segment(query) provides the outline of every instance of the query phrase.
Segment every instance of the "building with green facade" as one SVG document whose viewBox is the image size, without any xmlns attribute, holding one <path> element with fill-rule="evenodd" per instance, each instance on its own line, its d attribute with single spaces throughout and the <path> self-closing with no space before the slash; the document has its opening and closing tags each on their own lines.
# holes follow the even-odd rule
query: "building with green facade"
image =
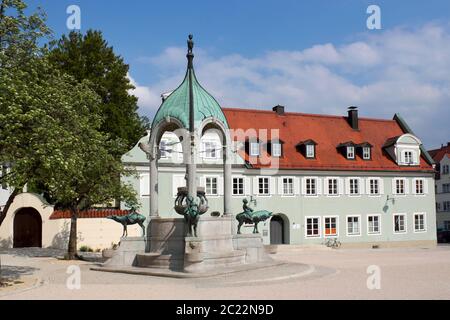
<svg viewBox="0 0 450 320">
<path fill-rule="evenodd" d="M 211 211 L 227 215 L 242 213 L 242 202 L 245 197 L 256 210 L 265 209 L 274 212 L 274 216 L 259 227 L 265 244 L 320 244 L 331 238 L 337 238 L 345 246 L 381 246 L 434 245 L 436 241 L 436 219 L 433 160 L 424 149 L 420 140 L 397 113 L 392 120 L 361 118 L 356 107 L 350 107 L 346 116 L 333 116 L 286 112 L 285 107 L 277 106 L 270 110 L 232 109 L 224 108 L 201 86 L 195 75 L 192 52 L 188 64 L 186 75 L 180 86 L 168 95 L 163 95 L 163 101 L 154 118 L 151 131 L 122 159 L 125 165 L 136 168 L 140 179 L 128 178 L 140 196 L 142 214 L 150 217 L 179 218 L 173 207 L 178 188 L 190 184 L 205 188 Z M 186 180 L 187 172 L 192 171 L 192 163 L 195 163 L 195 174 L 190 182 Z M 186 128 L 192 128 L 192 135 L 186 134 Z M 253 227 L 249 226 L 244 231 L 251 232 Z M 189 119 L 190 111 L 194 116 Z"/>
</svg>

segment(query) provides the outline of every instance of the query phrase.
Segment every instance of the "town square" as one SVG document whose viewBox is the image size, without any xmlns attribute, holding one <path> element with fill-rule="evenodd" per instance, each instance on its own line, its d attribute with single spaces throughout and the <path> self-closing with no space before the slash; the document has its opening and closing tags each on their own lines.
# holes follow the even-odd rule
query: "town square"
<svg viewBox="0 0 450 320">
<path fill-rule="evenodd" d="M 239 14 L 252 8 L 247 4 L 181 4 L 172 10 L 160 3 L 132 2 L 120 18 L 128 23 L 115 23 L 122 8 L 104 1 L 50 1 L 0 0 L 0 300 L 11 300 L 253 300 L 447 300 L 450 296 L 450 132 L 448 126 L 450 99 L 450 28 L 447 3 L 443 1 L 424 13 L 424 4 L 413 4 L 408 19 L 398 14 L 402 6 L 354 0 L 351 7 L 329 5 L 359 22 L 357 26 L 342 19 L 334 33 L 322 26 L 338 18 L 325 10 L 324 4 L 288 3 L 288 11 L 270 1 L 261 5 L 253 23 L 263 31 L 270 16 L 278 15 L 283 23 L 267 33 L 244 28 L 254 25 Z M 224 305 L 222 310 L 179 304 L 175 315 L 211 316 L 215 313 L 269 315 L 274 312 L 272 304 Z M 300 13 L 317 35 L 301 35 L 301 27 L 291 24 Z M 211 10 L 222 13 L 210 30 L 207 21 L 194 18 Z M 180 20 L 165 30 L 159 19 L 168 18 L 170 11 Z M 308 10 L 317 14 L 321 9 L 330 21 L 309 19 Z M 239 28 L 221 20 L 234 15 Z M 141 16 L 147 12 L 154 20 Z M 286 37 L 283 28 L 291 28 Z"/>
</svg>

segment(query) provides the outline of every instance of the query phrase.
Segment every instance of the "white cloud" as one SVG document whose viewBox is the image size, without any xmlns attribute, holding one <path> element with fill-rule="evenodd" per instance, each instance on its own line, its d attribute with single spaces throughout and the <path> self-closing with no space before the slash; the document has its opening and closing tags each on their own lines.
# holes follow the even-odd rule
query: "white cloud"
<svg viewBox="0 0 450 320">
<path fill-rule="evenodd" d="M 278 104 L 286 105 L 288 111 L 340 114 L 344 114 L 348 105 L 359 105 L 361 116 L 391 118 L 396 112 L 400 112 L 428 147 L 436 146 L 450 138 L 450 127 L 447 122 L 450 118 L 450 32 L 449 26 L 430 24 L 413 30 L 398 28 L 373 35 L 369 34 L 354 42 L 339 46 L 331 44 L 319 44 L 301 51 L 271 51 L 260 57 L 246 57 L 236 54 L 217 57 L 196 48 L 195 68 L 199 80 L 210 93 L 225 107 L 265 108 Z M 153 115 L 160 103 L 160 94 L 174 89 L 181 81 L 184 75 L 186 62 L 184 47 L 168 48 L 159 55 L 145 60 L 153 70 L 157 70 L 162 79 L 148 88 L 137 85 L 135 92 L 139 99 L 143 114 Z"/>
</svg>

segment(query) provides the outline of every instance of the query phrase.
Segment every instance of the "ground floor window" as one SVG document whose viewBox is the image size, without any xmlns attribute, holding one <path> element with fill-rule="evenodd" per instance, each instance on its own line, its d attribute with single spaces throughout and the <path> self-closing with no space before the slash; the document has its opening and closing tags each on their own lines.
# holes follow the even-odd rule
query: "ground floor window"
<svg viewBox="0 0 450 320">
<path fill-rule="evenodd" d="M 422 213 L 418 213 L 414 215 L 414 231 L 417 232 L 421 232 L 426 231 L 425 218 L 425 214 Z"/>
<path fill-rule="evenodd" d="M 380 216 L 378 215 L 369 215 L 368 218 L 368 234 L 380 234 Z"/>
<path fill-rule="evenodd" d="M 326 217 L 324 218 L 325 236 L 337 236 L 337 217 Z"/>
<path fill-rule="evenodd" d="M 348 217 L 347 218 L 347 234 L 350 235 L 360 235 L 360 217 L 358 216 L 350 216 Z"/>
<path fill-rule="evenodd" d="M 403 214 L 396 214 L 398 215 L 394 215 L 394 232 L 397 233 L 405 233 L 406 231 L 406 216 Z"/>
<path fill-rule="evenodd" d="M 310 218 L 306 218 L 306 237 L 320 237 L 319 220 L 319 218 L 317 217 L 308 217 Z"/>
</svg>

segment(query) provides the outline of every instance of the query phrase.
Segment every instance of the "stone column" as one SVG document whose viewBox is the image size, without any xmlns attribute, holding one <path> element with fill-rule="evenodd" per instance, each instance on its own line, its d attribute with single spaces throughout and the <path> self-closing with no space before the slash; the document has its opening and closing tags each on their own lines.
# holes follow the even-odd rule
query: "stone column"
<svg viewBox="0 0 450 320">
<path fill-rule="evenodd" d="M 229 162 L 229 160 L 225 160 L 224 165 L 224 180 L 223 178 L 224 186 L 224 215 L 228 215 L 232 214 L 231 206 L 232 194 L 232 167 L 231 163 L 227 163 Z"/>
<path fill-rule="evenodd" d="M 188 147 L 188 161 L 186 170 L 187 174 L 187 182 L 188 192 L 189 196 L 192 196 L 194 200 L 195 199 L 197 198 L 197 194 L 196 173 L 196 140 L 195 133 L 191 133 L 190 136 L 190 141 L 187 143 Z"/>
<path fill-rule="evenodd" d="M 158 202 L 158 171 L 157 156 L 151 155 L 150 158 L 150 213 L 150 219 L 159 217 Z"/>
</svg>

